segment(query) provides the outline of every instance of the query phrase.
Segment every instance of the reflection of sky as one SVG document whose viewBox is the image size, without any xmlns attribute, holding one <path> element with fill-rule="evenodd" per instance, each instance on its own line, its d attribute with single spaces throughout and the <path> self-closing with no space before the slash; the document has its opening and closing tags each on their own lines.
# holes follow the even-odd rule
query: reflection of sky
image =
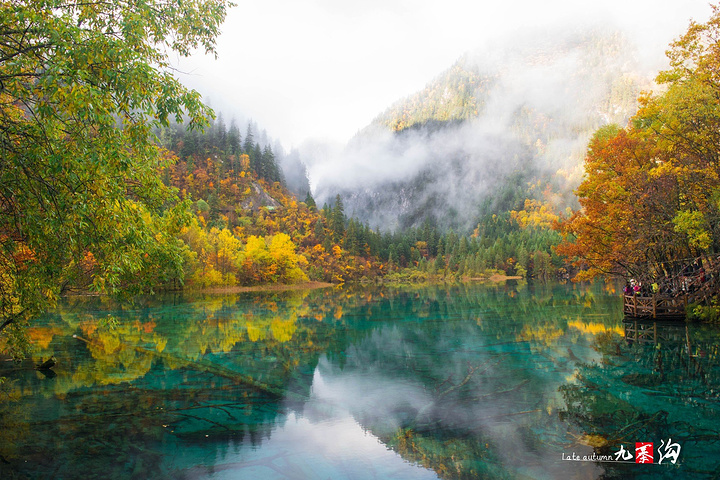
<svg viewBox="0 0 720 480">
<path fill-rule="evenodd" d="M 486 460 L 493 463 L 491 471 L 512 477 L 526 475 L 531 478 L 597 478 L 604 470 L 592 462 L 562 462 L 562 454 L 591 454 L 593 449 L 579 440 L 583 433 L 570 434 L 568 425 L 557 417 L 564 404 L 557 387 L 573 380 L 579 362 L 597 362 L 600 356 L 591 346 L 591 340 L 602 325 L 576 321 L 570 328 L 540 319 L 531 322 L 517 321 L 514 315 L 501 315 L 484 324 L 460 318 L 444 319 L 427 318 L 420 324 L 403 321 L 407 312 L 401 311 L 396 322 L 377 326 L 361 339 L 346 347 L 340 364 L 336 357 L 321 355 L 313 374 L 311 395 L 300 411 L 293 411 L 273 429 L 272 434 L 258 446 L 244 444 L 213 460 L 215 474 L 206 478 L 439 478 L 435 472 L 410 463 L 383 443 L 403 428 L 415 428 L 414 423 L 437 422 L 438 429 L 458 439 L 469 439 L 457 452 L 468 453 L 468 445 L 489 443 L 496 456 Z M 478 372 L 449 395 L 438 394 L 460 384 L 472 364 Z M 424 449 L 443 444 L 443 439 L 429 440 Z"/>
<path fill-rule="evenodd" d="M 328 406 L 314 394 L 305 408 L 312 408 L 318 402 L 323 405 L 322 414 L 316 408 L 313 417 L 290 413 L 283 425 L 276 428 L 270 438 L 257 447 L 245 445 L 238 451 L 217 459 L 213 468 L 216 473 L 202 478 L 223 479 L 382 479 L 438 479 L 437 475 L 432 471 L 408 463 L 397 454 L 386 448 L 378 438 L 360 426 L 346 410 Z M 228 451 L 234 451 L 231 445 Z"/>
<path fill-rule="evenodd" d="M 403 361 L 396 363 L 398 354 L 411 362 L 414 355 L 428 354 L 408 346 L 397 329 L 389 328 L 375 333 L 347 350 L 342 368 L 322 355 L 314 372 L 311 395 L 301 412 L 292 412 L 261 446 L 243 445 L 238 452 L 216 459 L 214 468 L 216 473 L 206 478 L 363 478 L 439 478 L 435 472 L 407 462 L 399 455 L 386 447 L 376 435 L 389 436 L 431 411 L 428 406 L 440 407 L 433 412 L 442 429 L 470 435 L 482 442 L 489 441 L 500 455 L 495 470 L 509 476 L 526 475 L 530 478 L 595 478 L 602 474 L 602 468 L 591 462 L 562 462 L 562 455 L 590 455 L 593 449 L 580 444 L 568 449 L 568 427 L 556 416 L 559 403 L 557 389 L 575 370 L 573 361 L 567 359 L 569 344 L 583 361 L 597 359 L 596 355 L 585 342 L 559 337 L 547 347 L 544 363 L 526 350 L 528 339 L 518 339 L 504 344 L 502 353 L 496 350 L 497 341 L 486 344 L 484 349 L 472 341 L 487 342 L 488 338 L 467 338 L 454 346 L 467 353 L 462 344 L 470 349 L 480 362 L 493 359 L 479 377 L 462 386 L 470 397 L 460 400 L 449 395 L 437 402 L 437 392 L 423 384 L 422 376 L 409 375 Z M 457 353 L 448 355 L 437 366 L 443 372 L 455 372 L 458 363 L 465 365 L 465 358 L 458 360 Z M 519 386 L 512 393 L 505 395 L 495 393 L 507 386 Z"/>
<path fill-rule="evenodd" d="M 568 425 L 558 419 L 558 409 L 564 405 L 557 388 L 574 375 L 577 361 L 596 361 L 600 356 L 590 348 L 586 332 L 566 332 L 543 343 L 544 355 L 537 357 L 538 338 L 518 338 L 505 342 L 481 333 L 474 336 L 470 330 L 463 339 L 452 333 L 450 339 L 437 332 L 434 345 L 444 345 L 441 351 L 428 351 L 404 338 L 410 332 L 391 327 L 381 329 L 347 350 L 342 367 L 322 356 L 315 371 L 313 382 L 313 401 L 306 405 L 305 416 L 321 418 L 328 412 L 348 412 L 370 431 L 382 437 L 391 436 L 400 427 L 414 428 L 413 422 L 437 422 L 438 429 L 456 434 L 458 438 L 472 437 L 472 442 L 489 443 L 497 455 L 492 471 L 506 475 L 526 475 L 530 478 L 596 478 L 602 474 L 602 468 L 593 463 L 562 462 L 562 454 L 590 455 L 593 448 L 578 443 L 568 433 Z M 478 370 L 458 391 L 463 394 L 442 396 L 437 393 L 460 384 L 471 362 Z M 445 384 L 422 383 L 434 377 L 451 379 Z M 425 364 L 420 359 L 434 356 L 436 360 Z M 457 454 L 468 453 L 460 446 Z"/>
</svg>

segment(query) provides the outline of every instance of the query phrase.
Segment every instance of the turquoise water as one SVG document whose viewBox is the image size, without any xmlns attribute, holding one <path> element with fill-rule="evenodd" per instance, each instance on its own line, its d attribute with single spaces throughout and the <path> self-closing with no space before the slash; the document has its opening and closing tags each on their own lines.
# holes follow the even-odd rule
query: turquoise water
<svg viewBox="0 0 720 480">
<path fill-rule="evenodd" d="M 300 292 L 163 296 L 119 305 L 100 298 L 73 298 L 35 324 L 29 333 L 37 348 L 31 363 L 3 365 L 0 375 L 7 379 L 0 387 L 0 478 L 105 479 L 121 478 L 202 479 L 699 478 L 720 476 L 720 374 L 717 327 L 679 324 L 637 324 L 623 321 L 620 300 L 611 285 L 510 284 L 438 286 L 414 289 L 329 289 Z M 615 461 L 621 448 L 635 455 L 636 442 L 654 442 L 654 464 Z M 58 362 L 51 372 L 42 373 L 32 367 L 53 354 Z M 666 447 L 670 443 L 677 446 L 676 463 Z"/>
</svg>

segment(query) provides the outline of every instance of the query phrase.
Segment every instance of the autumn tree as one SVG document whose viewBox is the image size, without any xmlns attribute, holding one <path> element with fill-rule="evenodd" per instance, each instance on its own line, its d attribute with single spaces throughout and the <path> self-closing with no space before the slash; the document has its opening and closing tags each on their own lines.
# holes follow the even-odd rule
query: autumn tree
<svg viewBox="0 0 720 480">
<path fill-rule="evenodd" d="M 167 207 L 174 193 L 162 184 L 156 172 L 166 159 L 150 134 L 153 126 L 187 117 L 192 128 L 205 124 L 212 111 L 201 103 L 199 93 L 185 88 L 171 72 L 170 55 L 186 56 L 198 48 L 214 54 L 215 40 L 229 4 L 228 0 L 190 0 L 182 3 L 153 0 L 129 0 L 122 2 L 39 0 L 15 0 L 0 4 L 0 330 L 11 353 L 20 353 L 23 324 L 53 303 L 63 284 L 72 276 L 71 270 L 92 253 L 95 264 L 94 287 L 110 292 L 140 290 L 147 286 L 133 280 L 141 277 L 147 256 L 179 263 L 179 255 L 154 255 L 158 232 L 150 228 L 171 220 L 182 222 L 181 216 Z M 138 208 L 168 220 L 161 222 L 137 222 Z M 165 248 L 177 249 L 177 244 L 166 241 Z"/>
<path fill-rule="evenodd" d="M 663 94 L 641 96 L 639 112 L 625 129 L 606 127 L 598 131 L 590 144 L 585 163 L 586 175 L 577 192 L 583 208 L 560 226 L 567 240 L 557 251 L 577 260 L 577 264 L 586 267 L 581 277 L 591 277 L 597 274 L 636 275 L 650 277 L 670 272 L 675 265 L 681 265 L 687 258 L 720 250 L 720 158 L 717 147 L 720 142 L 720 72 L 720 9 L 713 6 L 713 17 L 705 24 L 691 23 L 687 33 L 672 44 L 669 53 L 671 69 L 660 74 L 656 80 L 667 87 Z"/>
</svg>

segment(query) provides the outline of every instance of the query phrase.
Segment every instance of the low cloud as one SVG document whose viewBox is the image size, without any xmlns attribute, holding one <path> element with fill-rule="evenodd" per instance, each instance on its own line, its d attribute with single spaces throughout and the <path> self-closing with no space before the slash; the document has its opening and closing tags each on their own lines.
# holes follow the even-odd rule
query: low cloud
<svg viewBox="0 0 720 480">
<path fill-rule="evenodd" d="M 432 122 L 395 133 L 375 123 L 361 132 L 344 149 L 315 147 L 311 150 L 301 149 L 319 202 L 330 200 L 339 192 L 345 198 L 347 211 L 377 227 L 389 230 L 415 225 L 426 217 L 443 225 L 464 229 L 471 228 L 479 213 L 479 203 L 496 193 L 508 181 L 534 181 L 543 176 L 552 180 L 567 193 L 572 191 L 580 177 L 579 171 L 589 137 L 601 125 L 612 122 L 624 124 L 635 111 L 637 93 L 652 86 L 651 79 L 642 76 L 642 68 L 628 39 L 616 30 L 580 30 L 551 33 L 544 31 L 527 32 L 522 38 L 495 42 L 462 58 L 457 64 L 481 79 L 475 96 L 480 107 L 477 118 L 462 122 Z"/>
</svg>

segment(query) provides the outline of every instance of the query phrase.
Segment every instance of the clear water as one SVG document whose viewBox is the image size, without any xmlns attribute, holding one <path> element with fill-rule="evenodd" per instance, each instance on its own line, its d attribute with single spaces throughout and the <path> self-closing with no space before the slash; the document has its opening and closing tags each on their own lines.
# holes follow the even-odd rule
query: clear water
<svg viewBox="0 0 720 480">
<path fill-rule="evenodd" d="M 0 388 L 0 478 L 105 479 L 216 479 L 713 478 L 720 475 L 720 369 L 718 354 L 720 331 L 712 326 L 649 324 L 636 341 L 632 323 L 623 323 L 620 299 L 610 285 L 509 284 L 493 286 L 469 285 L 398 290 L 378 289 L 330 289 L 301 292 L 165 296 L 120 305 L 98 298 L 72 299 L 36 324 L 30 333 L 38 347 L 32 362 L 3 365 L 0 374 L 8 379 Z M 609 461 L 569 461 L 573 456 L 614 455 L 622 448 L 635 453 L 635 442 L 655 442 L 655 464 L 647 465 Z M 682 448 L 674 465 L 668 457 L 659 465 L 658 448 L 670 440 Z M 58 362 L 52 372 L 42 373 L 32 367 L 53 354 Z"/>
</svg>

